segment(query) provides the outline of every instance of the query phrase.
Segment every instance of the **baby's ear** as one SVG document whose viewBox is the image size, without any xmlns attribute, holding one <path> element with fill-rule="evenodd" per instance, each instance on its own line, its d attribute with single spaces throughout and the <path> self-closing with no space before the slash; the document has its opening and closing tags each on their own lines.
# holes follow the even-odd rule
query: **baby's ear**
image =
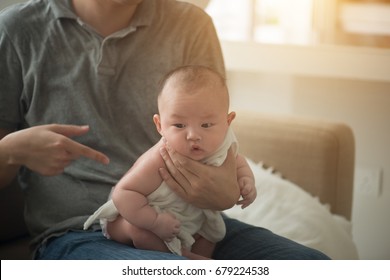
<svg viewBox="0 0 390 280">
<path fill-rule="evenodd" d="M 229 126 L 234 119 L 235 119 L 236 115 L 237 114 L 233 111 L 229 113 L 227 118 L 228 124 Z"/>
<path fill-rule="evenodd" d="M 153 120 L 155 124 L 157 131 L 162 135 L 161 129 L 161 125 L 160 116 L 157 114 L 156 113 L 153 117 Z"/>
</svg>

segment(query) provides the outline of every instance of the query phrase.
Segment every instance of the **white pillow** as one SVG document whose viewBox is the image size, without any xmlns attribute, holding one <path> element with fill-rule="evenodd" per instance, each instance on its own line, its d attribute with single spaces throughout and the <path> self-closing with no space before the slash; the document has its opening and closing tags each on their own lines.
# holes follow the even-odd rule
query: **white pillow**
<svg viewBox="0 0 390 280">
<path fill-rule="evenodd" d="M 277 234 L 323 252 L 333 259 L 358 259 L 358 253 L 351 234 L 352 226 L 348 220 L 341 216 L 331 214 L 328 208 L 302 189 L 290 182 L 273 173 L 271 169 L 264 169 L 261 164 L 256 164 L 248 158 L 247 160 L 255 176 L 257 192 L 257 198 L 251 205 L 243 210 L 238 205 L 224 212 L 229 216 L 250 224 L 266 228 Z"/>
</svg>

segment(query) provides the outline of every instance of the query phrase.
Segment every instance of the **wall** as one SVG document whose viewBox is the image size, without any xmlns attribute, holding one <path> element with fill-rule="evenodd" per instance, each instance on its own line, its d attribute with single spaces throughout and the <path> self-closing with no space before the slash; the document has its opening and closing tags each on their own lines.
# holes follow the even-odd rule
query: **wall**
<svg viewBox="0 0 390 280">
<path fill-rule="evenodd" d="M 281 114 L 289 114 L 319 118 L 344 122 L 351 126 L 355 134 L 356 146 L 356 168 L 381 168 L 382 172 L 381 192 L 379 196 L 365 194 L 358 191 L 355 184 L 352 215 L 353 235 L 361 259 L 390 259 L 390 108 L 390 83 L 330 78 L 307 77 L 278 74 L 239 72 L 230 71 L 227 76 L 231 94 L 232 110 L 244 109 Z"/>
</svg>

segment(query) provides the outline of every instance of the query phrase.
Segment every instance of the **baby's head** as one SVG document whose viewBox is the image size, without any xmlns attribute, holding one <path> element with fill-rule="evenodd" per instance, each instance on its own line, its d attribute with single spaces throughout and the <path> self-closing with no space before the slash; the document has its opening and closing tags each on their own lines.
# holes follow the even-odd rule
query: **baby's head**
<svg viewBox="0 0 390 280">
<path fill-rule="evenodd" d="M 154 115 L 154 121 L 159 132 L 175 150 L 184 155 L 196 160 L 201 160 L 213 154 L 222 143 L 225 137 L 228 127 L 235 116 L 234 112 L 229 113 L 229 96 L 225 80 L 220 74 L 209 68 L 204 66 L 184 66 L 176 69 L 167 74 L 162 81 L 158 99 L 158 104 L 159 114 Z"/>
</svg>

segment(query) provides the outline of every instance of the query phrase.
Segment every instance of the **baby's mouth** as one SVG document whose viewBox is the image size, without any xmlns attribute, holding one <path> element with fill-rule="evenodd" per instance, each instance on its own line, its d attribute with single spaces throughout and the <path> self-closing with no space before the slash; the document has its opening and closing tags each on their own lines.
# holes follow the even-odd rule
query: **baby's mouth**
<svg viewBox="0 0 390 280">
<path fill-rule="evenodd" d="M 192 151 L 201 151 L 201 150 L 200 146 L 196 145 L 192 145 L 191 148 Z"/>
</svg>

